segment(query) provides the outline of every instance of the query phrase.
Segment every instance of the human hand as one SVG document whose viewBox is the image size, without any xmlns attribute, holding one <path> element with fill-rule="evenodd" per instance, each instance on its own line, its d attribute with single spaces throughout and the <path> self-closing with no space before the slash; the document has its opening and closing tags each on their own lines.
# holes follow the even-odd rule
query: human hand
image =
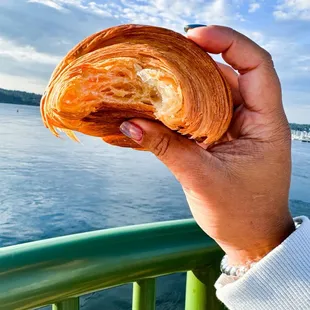
<svg viewBox="0 0 310 310">
<path fill-rule="evenodd" d="M 223 59 L 232 67 L 220 66 L 231 86 L 234 99 L 235 110 L 232 122 L 227 134 L 220 143 L 214 145 L 205 150 L 194 142 L 170 130 L 159 123 L 141 119 L 134 119 L 122 124 L 121 130 L 145 148 L 151 151 L 166 165 L 181 183 L 192 213 L 199 226 L 221 246 L 228 256 L 230 264 L 238 265 L 259 260 L 284 240 L 294 229 L 294 224 L 288 208 L 288 199 L 291 171 L 291 147 L 290 128 L 283 109 L 280 84 L 270 54 L 246 37 L 229 28 L 217 26 L 210 26 L 188 30 L 188 38 L 194 41 L 209 53 L 222 54 Z M 232 68 L 240 73 L 235 73 Z"/>
</svg>

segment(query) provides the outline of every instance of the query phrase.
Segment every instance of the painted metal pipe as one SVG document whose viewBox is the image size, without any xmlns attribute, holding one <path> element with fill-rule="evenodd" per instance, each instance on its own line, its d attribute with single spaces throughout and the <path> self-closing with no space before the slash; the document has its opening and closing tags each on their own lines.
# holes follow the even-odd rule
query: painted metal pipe
<svg viewBox="0 0 310 310">
<path fill-rule="evenodd" d="M 77 297 L 75 298 L 71 298 L 63 301 L 57 302 L 58 303 L 52 305 L 52 310 L 79 310 L 79 298 Z"/>
<path fill-rule="evenodd" d="M 0 250 L 0 301 L 1 309 L 9 310 L 34 308 L 49 304 L 53 304 L 66 299 L 102 289 L 136 281 L 146 278 L 196 269 L 221 259 L 223 253 L 213 240 L 202 231 L 193 220 L 179 220 L 126 227 L 66 236 L 2 248 Z"/>
<path fill-rule="evenodd" d="M 156 280 L 155 278 L 151 278 L 149 279 L 145 279 L 138 281 L 133 284 L 133 293 L 132 306 L 132 310 L 155 310 L 156 298 Z"/>
</svg>

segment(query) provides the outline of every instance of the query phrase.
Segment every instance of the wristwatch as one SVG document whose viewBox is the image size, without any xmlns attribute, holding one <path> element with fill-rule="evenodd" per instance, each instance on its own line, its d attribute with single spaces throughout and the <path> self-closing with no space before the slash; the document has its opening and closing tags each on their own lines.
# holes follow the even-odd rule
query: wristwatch
<svg viewBox="0 0 310 310">
<path fill-rule="evenodd" d="M 223 274 L 234 277 L 240 277 L 242 276 L 254 266 L 257 262 L 253 262 L 246 265 L 234 266 L 229 265 L 228 262 L 228 256 L 226 255 L 224 255 L 220 265 L 220 269 Z M 295 218 L 294 221 L 295 227 L 297 230 L 302 223 L 302 219 L 300 218 Z"/>
</svg>

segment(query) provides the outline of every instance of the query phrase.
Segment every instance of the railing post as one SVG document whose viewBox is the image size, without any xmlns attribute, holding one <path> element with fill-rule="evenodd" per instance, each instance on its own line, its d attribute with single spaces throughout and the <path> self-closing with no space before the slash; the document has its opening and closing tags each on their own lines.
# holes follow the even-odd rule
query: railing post
<svg viewBox="0 0 310 310">
<path fill-rule="evenodd" d="M 154 278 L 150 278 L 148 279 L 144 279 L 134 283 L 133 286 L 132 310 L 155 310 L 156 296 L 156 279 Z"/>
<path fill-rule="evenodd" d="M 72 298 L 58 302 L 58 303 L 52 305 L 52 310 L 79 310 L 79 299 L 77 296 L 76 298 Z"/>
<path fill-rule="evenodd" d="M 186 295 L 185 310 L 222 310 L 226 309 L 224 305 L 216 298 L 214 284 L 217 279 L 219 275 L 219 268 L 217 263 L 213 265 L 208 266 L 203 270 L 196 270 L 187 272 L 186 290 Z"/>
</svg>

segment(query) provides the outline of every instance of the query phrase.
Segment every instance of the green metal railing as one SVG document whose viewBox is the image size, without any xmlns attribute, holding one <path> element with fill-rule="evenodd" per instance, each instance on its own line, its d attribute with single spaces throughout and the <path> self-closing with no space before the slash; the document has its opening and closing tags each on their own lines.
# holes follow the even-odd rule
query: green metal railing
<svg viewBox="0 0 310 310">
<path fill-rule="evenodd" d="M 214 284 L 219 274 L 219 263 L 223 253 L 211 238 L 206 235 L 192 220 L 182 220 L 110 229 L 73 235 L 6 247 L 0 249 L 0 309 L 11 310 L 33 309 L 45 305 L 53 304 L 53 310 L 79 310 L 79 296 L 92 292 L 128 283 L 133 283 L 133 293 L 132 310 L 155 310 L 156 292 L 156 277 L 179 272 L 187 272 L 186 297 L 185 310 L 201 310 L 208 309 L 212 310 L 225 309 L 215 296 Z"/>
</svg>

